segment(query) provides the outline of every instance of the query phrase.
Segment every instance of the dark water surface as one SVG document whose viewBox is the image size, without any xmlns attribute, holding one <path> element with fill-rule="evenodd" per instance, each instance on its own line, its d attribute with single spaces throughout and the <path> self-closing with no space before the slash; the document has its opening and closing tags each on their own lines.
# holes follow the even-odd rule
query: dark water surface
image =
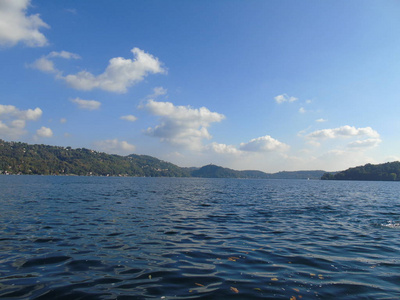
<svg viewBox="0 0 400 300">
<path fill-rule="evenodd" d="M 0 298 L 35 299 L 292 299 L 400 299 L 400 184 L 396 182 L 342 182 L 330 181 L 145 178 L 54 177 L 49 176 L 0 176 Z"/>
</svg>

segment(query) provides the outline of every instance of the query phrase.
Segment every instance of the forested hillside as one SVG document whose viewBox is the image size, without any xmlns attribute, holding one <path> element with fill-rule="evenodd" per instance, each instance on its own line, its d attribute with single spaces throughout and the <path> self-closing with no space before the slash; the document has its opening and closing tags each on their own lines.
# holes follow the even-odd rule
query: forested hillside
<svg viewBox="0 0 400 300">
<path fill-rule="evenodd" d="M 200 168 L 183 168 L 147 155 L 137 155 L 133 154 L 126 156 L 112 155 L 96 151 L 83 148 L 73 149 L 70 147 L 64 147 L 44 145 L 32 145 L 20 142 L 8 142 L 0 139 L 0 174 L 57 175 L 105 176 L 174 177 L 231 178 L 276 179 L 319 179 L 325 171 L 304 171 L 269 173 L 253 170 L 239 171 L 210 164 Z"/>
<path fill-rule="evenodd" d="M 175 165 L 150 156 L 142 155 L 133 155 L 126 156 L 112 155 L 82 148 L 78 149 L 73 149 L 70 147 L 62 147 L 43 145 L 31 145 L 19 142 L 6 142 L 0 139 L 0 174 L 29 174 L 52 175 L 88 175 L 111 176 L 162 176 L 175 177 L 190 176 L 189 172 Z"/>
<path fill-rule="evenodd" d="M 383 181 L 400 181 L 400 161 L 374 165 L 372 164 L 367 164 L 363 166 L 354 167 L 337 173 L 336 174 L 326 173 L 320 178 L 323 180 L 360 180 Z"/>
</svg>

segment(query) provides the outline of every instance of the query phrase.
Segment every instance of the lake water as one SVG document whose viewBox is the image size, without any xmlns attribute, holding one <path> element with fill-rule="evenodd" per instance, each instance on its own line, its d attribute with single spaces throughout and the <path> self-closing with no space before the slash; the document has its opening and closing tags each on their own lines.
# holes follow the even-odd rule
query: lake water
<svg viewBox="0 0 400 300">
<path fill-rule="evenodd" d="M 396 182 L 358 182 L 334 181 L 148 178 L 55 177 L 49 176 L 0 176 L 0 298 L 24 299 L 293 299 L 400 299 L 400 184 Z"/>
</svg>

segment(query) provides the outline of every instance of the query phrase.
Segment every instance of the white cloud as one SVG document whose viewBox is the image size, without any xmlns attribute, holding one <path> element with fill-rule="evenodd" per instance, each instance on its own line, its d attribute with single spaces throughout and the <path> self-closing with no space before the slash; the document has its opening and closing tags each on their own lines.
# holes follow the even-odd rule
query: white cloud
<svg viewBox="0 0 400 300">
<path fill-rule="evenodd" d="M 280 104 L 284 102 L 293 102 L 298 100 L 298 98 L 291 96 L 290 97 L 286 94 L 281 94 L 283 95 L 279 95 L 275 97 L 274 98 L 277 103 Z"/>
<path fill-rule="evenodd" d="M 306 113 L 306 111 L 304 107 L 302 107 L 299 109 L 299 113 L 303 113 L 302 114 Z"/>
<path fill-rule="evenodd" d="M 36 136 L 39 137 L 44 137 L 49 138 L 53 136 L 53 133 L 51 129 L 43 126 L 41 128 L 36 131 Z"/>
<path fill-rule="evenodd" d="M 62 74 L 62 72 L 55 67 L 54 62 L 50 58 L 76 59 L 80 59 L 80 56 L 74 53 L 69 52 L 65 51 L 57 52 L 53 51 L 47 55 L 41 57 L 28 66 L 32 68 L 37 69 L 43 72 L 50 73 L 55 73 L 57 78 L 61 78 Z"/>
<path fill-rule="evenodd" d="M 320 123 L 328 121 L 326 119 L 320 118 L 321 119 L 317 119 L 316 122 Z"/>
<path fill-rule="evenodd" d="M 167 89 L 166 89 L 162 87 L 155 87 L 153 90 L 153 94 L 152 94 L 146 97 L 149 99 L 153 99 L 153 100 L 158 97 L 163 95 L 167 94 Z"/>
<path fill-rule="evenodd" d="M 8 125 L 4 123 L 0 120 L 0 138 L 6 138 L 14 140 L 14 139 L 18 139 L 18 138 L 26 133 L 26 131 L 21 128 L 21 124 L 17 124 L 12 122 L 9 124 Z"/>
<path fill-rule="evenodd" d="M 185 146 L 189 148 L 200 150 L 202 139 L 210 139 L 211 137 L 207 129 L 211 123 L 222 121 L 225 117 L 224 115 L 211 111 L 204 107 L 197 109 L 192 108 L 188 106 L 175 106 L 169 102 L 159 102 L 152 100 L 150 100 L 145 104 L 139 107 L 144 108 L 152 114 L 160 117 L 160 124 L 153 128 L 148 128 L 146 132 L 148 135 L 158 137 L 163 141 L 176 145 Z"/>
<path fill-rule="evenodd" d="M 53 61 L 52 61 L 45 57 L 42 57 L 38 59 L 28 66 L 36 69 L 37 69 L 43 72 L 50 73 L 56 73 L 60 72 L 55 68 Z"/>
<path fill-rule="evenodd" d="M 33 47 L 39 47 L 47 45 L 47 38 L 38 30 L 41 28 L 49 28 L 49 26 L 42 20 L 38 14 L 28 16 L 26 11 L 30 3 L 30 0 L 0 0 L 0 45 L 13 46 L 19 42 L 23 42 L 27 45 Z"/>
<path fill-rule="evenodd" d="M 206 150 L 210 150 L 216 153 L 221 154 L 239 154 L 242 152 L 235 147 L 236 146 L 230 145 L 222 144 L 214 142 L 206 146 L 205 147 Z"/>
<path fill-rule="evenodd" d="M 25 110 L 21 110 L 16 107 L 12 105 L 0 105 L 0 138 L 18 139 L 18 138 L 27 133 L 24 129 L 27 121 L 35 121 L 39 119 L 42 114 L 42 110 L 39 108 Z"/>
<path fill-rule="evenodd" d="M 74 9 L 68 8 L 70 9 L 65 9 L 66 12 L 76 15 L 77 14 L 77 10 L 75 9 Z"/>
<path fill-rule="evenodd" d="M 101 151 L 108 153 L 115 154 L 123 155 L 132 154 L 136 147 L 133 145 L 125 141 L 120 141 L 117 139 L 113 139 L 111 140 L 107 140 L 99 141 L 94 143 L 95 147 Z"/>
<path fill-rule="evenodd" d="M 374 138 L 376 139 L 372 139 L 358 140 L 348 144 L 348 147 L 353 148 L 369 148 L 378 146 L 381 142 L 382 140 L 378 138 Z"/>
<path fill-rule="evenodd" d="M 15 118 L 23 120 L 30 120 L 35 121 L 40 118 L 42 114 L 42 110 L 39 108 L 24 110 L 20 110 L 14 106 L 12 105 L 1 105 L 0 103 L 0 119 L 7 118 Z"/>
<path fill-rule="evenodd" d="M 50 58 L 58 57 L 66 59 L 80 59 L 81 57 L 77 54 L 66 51 L 65 52 L 64 50 L 59 52 L 53 51 L 49 54 L 46 56 Z"/>
<path fill-rule="evenodd" d="M 164 73 L 167 71 L 162 67 L 162 63 L 158 59 L 138 48 L 134 48 L 130 51 L 134 54 L 134 59 L 126 59 L 122 57 L 111 58 L 105 72 L 97 76 L 87 71 L 82 71 L 74 75 L 68 75 L 62 78 L 72 87 L 79 90 L 91 90 L 96 88 L 112 92 L 122 93 L 126 92 L 129 87 L 141 81 L 150 73 Z"/>
<path fill-rule="evenodd" d="M 126 116 L 121 116 L 120 119 L 132 122 L 135 122 L 137 119 L 138 118 L 133 115 L 124 115 Z"/>
<path fill-rule="evenodd" d="M 289 146 L 275 139 L 268 135 L 266 135 L 261 137 L 250 140 L 248 143 L 241 143 L 240 146 L 240 150 L 246 151 L 257 152 L 283 151 L 289 150 Z"/>
<path fill-rule="evenodd" d="M 79 98 L 75 98 L 70 101 L 76 104 L 77 104 L 80 109 L 91 110 L 96 110 L 100 108 L 101 104 L 99 101 L 91 100 L 84 100 Z"/>
<path fill-rule="evenodd" d="M 370 127 L 360 128 L 355 128 L 354 126 L 350 126 L 346 125 L 338 128 L 330 129 L 326 129 L 315 131 L 307 135 L 306 137 L 312 139 L 333 139 L 341 137 L 367 136 L 373 138 L 379 138 L 379 134 L 374 130 Z"/>
<path fill-rule="evenodd" d="M 400 156 L 392 155 L 387 157 L 383 160 L 386 162 L 399 161 L 400 161 Z"/>
</svg>

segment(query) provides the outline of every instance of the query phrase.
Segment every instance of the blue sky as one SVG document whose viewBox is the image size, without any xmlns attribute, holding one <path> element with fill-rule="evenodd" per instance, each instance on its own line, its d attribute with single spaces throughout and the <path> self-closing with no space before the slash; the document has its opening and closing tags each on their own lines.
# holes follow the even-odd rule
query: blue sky
<svg viewBox="0 0 400 300">
<path fill-rule="evenodd" d="M 0 138 L 6 140 L 94 149 L 99 151 L 124 155 L 133 153 L 151 155 L 181 166 L 200 166 L 211 163 L 235 169 L 255 169 L 267 172 L 320 169 L 334 171 L 367 163 L 380 163 L 400 159 L 400 83 L 400 3 L 396 1 L 343 0 L 221 1 L 102 1 L 0 0 Z"/>
</svg>

